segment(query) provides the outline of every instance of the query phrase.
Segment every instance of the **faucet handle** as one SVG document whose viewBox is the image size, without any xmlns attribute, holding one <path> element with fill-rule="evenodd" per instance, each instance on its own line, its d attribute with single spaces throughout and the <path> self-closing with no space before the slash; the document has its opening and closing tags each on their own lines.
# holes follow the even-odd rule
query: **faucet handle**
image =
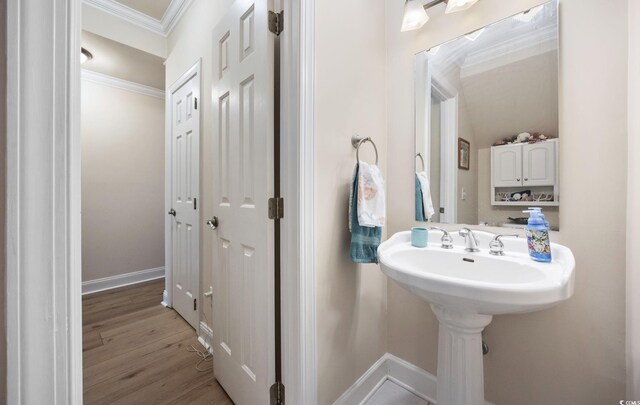
<svg viewBox="0 0 640 405">
<path fill-rule="evenodd" d="M 489 253 L 493 255 L 504 256 L 504 244 L 501 239 L 503 237 L 514 237 L 516 238 L 520 236 L 516 234 L 497 234 L 491 241 L 489 245 Z"/>
<path fill-rule="evenodd" d="M 429 228 L 431 229 L 429 230 L 437 230 L 443 232 L 443 236 L 441 238 L 441 248 L 446 249 L 452 249 L 453 247 L 453 239 L 449 232 L 442 228 L 433 226 Z"/>
</svg>

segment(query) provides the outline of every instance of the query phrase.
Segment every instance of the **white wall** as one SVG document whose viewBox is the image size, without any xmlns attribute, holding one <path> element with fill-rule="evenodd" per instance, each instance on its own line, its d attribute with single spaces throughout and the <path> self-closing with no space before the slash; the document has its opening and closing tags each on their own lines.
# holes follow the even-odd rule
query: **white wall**
<svg viewBox="0 0 640 405">
<path fill-rule="evenodd" d="M 531 314 L 495 317 L 484 334 L 491 351 L 485 358 L 486 399 L 499 404 L 593 404 L 616 403 L 625 396 L 625 257 L 627 109 L 627 1 L 561 0 L 560 115 L 560 132 L 563 142 L 560 158 L 560 177 L 563 195 L 560 232 L 552 235 L 553 240 L 568 245 L 573 251 L 577 259 L 575 296 L 555 308 Z M 430 13 L 431 19 L 422 30 L 410 33 L 399 33 L 403 4 L 395 0 L 386 0 L 389 156 L 411 156 L 413 148 L 413 57 L 415 53 L 541 3 L 541 0 L 483 0 L 467 12 L 449 15 L 435 10 Z M 437 322 L 428 305 L 389 281 L 387 295 L 389 351 L 435 374 L 437 358 Z M 387 171 L 389 223 L 388 234 L 413 227 L 413 160 L 394 158 Z M 596 184 L 600 195 L 607 196 L 606 205 L 597 199 L 585 197 Z"/>
<path fill-rule="evenodd" d="M 640 228 L 640 214 L 637 203 L 640 199 L 640 115 L 637 111 L 640 111 L 640 28 L 637 23 L 640 19 L 640 3 L 636 1 L 629 1 L 629 70 L 628 74 L 629 82 L 629 130 L 628 161 L 629 179 L 628 183 L 627 232 L 627 333 L 627 399 L 633 399 L 640 398 L 640 294 L 640 252 L 637 248 L 640 238 L 637 232 Z"/>
<path fill-rule="evenodd" d="M 164 100 L 90 82 L 83 80 L 81 109 L 82 147 L 82 280 L 87 281 L 164 266 Z"/>
<path fill-rule="evenodd" d="M 202 86 L 201 90 L 202 98 L 201 130 L 200 155 L 200 196 L 202 203 L 200 213 L 201 224 L 213 216 L 212 174 L 214 169 L 213 140 L 213 125 L 211 95 L 213 68 L 212 62 L 213 40 L 212 30 L 234 1 L 230 0 L 195 0 L 188 9 L 179 23 L 168 38 L 168 56 L 166 62 L 166 83 L 169 88 L 178 78 L 201 58 L 202 62 Z M 201 288 L 199 301 L 205 304 L 200 306 L 201 314 L 200 319 L 211 327 L 212 313 L 211 299 L 202 297 L 202 292 L 208 290 L 212 282 L 212 250 L 214 233 L 207 226 L 200 226 L 200 253 L 201 273 L 200 284 Z"/>
<path fill-rule="evenodd" d="M 356 158 L 349 139 L 354 133 L 372 137 L 378 148 L 384 174 L 386 157 L 386 102 L 384 4 L 380 1 L 358 0 L 324 0 L 315 2 L 315 52 L 316 68 L 315 87 L 315 250 L 317 313 L 318 404 L 325 405 L 332 403 L 386 351 L 386 279 L 376 265 L 355 265 L 349 258 L 350 235 L 347 221 L 349 186 Z M 372 147 L 365 144 L 360 154 L 361 160 L 373 161 Z M 406 159 L 413 166 L 414 159 Z"/>
</svg>

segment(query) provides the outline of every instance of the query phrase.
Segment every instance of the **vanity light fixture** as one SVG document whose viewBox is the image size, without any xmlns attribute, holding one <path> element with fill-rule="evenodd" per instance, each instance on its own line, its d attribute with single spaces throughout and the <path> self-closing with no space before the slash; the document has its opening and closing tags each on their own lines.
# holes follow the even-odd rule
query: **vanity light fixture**
<svg viewBox="0 0 640 405">
<path fill-rule="evenodd" d="M 451 13 L 466 10 L 480 0 L 434 0 L 428 1 L 425 5 L 424 0 L 405 0 L 404 12 L 401 31 L 403 32 L 420 29 L 429 19 L 426 10 L 442 3 L 446 3 L 446 8 L 445 13 Z"/>
<path fill-rule="evenodd" d="M 534 19 L 537 14 L 544 8 L 544 4 L 539 6 L 535 7 L 515 16 L 515 19 L 519 20 L 519 21 L 527 23 Z"/>
<path fill-rule="evenodd" d="M 84 48 L 81 48 L 81 52 L 80 59 L 81 64 L 83 64 L 88 61 L 94 58 L 91 52 Z"/>
<path fill-rule="evenodd" d="M 477 30 L 465 35 L 465 36 L 468 40 L 473 41 L 477 40 L 480 36 L 485 30 L 485 28 L 480 28 L 482 29 Z"/>
<path fill-rule="evenodd" d="M 404 32 L 421 28 L 429 19 L 427 14 L 425 8 L 422 3 L 422 0 L 406 0 L 404 10 L 404 14 L 402 24 L 401 32 Z"/>
<path fill-rule="evenodd" d="M 471 7 L 480 0 L 448 0 L 447 5 L 447 7 L 445 13 L 448 13 L 446 14 L 462 11 L 467 9 Z"/>
</svg>

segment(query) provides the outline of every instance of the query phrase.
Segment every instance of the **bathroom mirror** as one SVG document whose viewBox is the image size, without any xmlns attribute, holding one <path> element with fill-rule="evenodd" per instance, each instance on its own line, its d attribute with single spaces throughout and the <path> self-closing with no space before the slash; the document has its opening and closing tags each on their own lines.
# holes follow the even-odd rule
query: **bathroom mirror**
<svg viewBox="0 0 640 405">
<path fill-rule="evenodd" d="M 552 229 L 558 229 L 560 194 L 558 160 L 560 144 L 558 102 L 558 65 L 559 41 L 558 2 L 554 0 L 415 55 L 416 115 L 415 150 L 415 220 L 445 223 L 479 224 L 517 228 L 522 226 L 523 210 L 531 206 L 541 206 Z"/>
</svg>

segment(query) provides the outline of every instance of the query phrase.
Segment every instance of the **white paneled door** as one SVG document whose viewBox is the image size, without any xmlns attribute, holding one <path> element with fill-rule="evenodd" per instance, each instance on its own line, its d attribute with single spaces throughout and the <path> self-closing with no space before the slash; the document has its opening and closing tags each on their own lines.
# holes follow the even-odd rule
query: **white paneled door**
<svg viewBox="0 0 640 405">
<path fill-rule="evenodd" d="M 269 403 L 269 387 L 274 381 L 274 224 L 268 217 L 268 198 L 273 196 L 274 186 L 273 114 L 274 108 L 274 35 L 268 31 L 268 14 L 271 3 L 266 0 L 236 0 L 227 14 L 213 31 L 213 75 L 214 157 L 213 212 L 219 221 L 214 238 L 213 255 L 214 375 L 237 405 L 260 405 Z"/>
<path fill-rule="evenodd" d="M 198 198 L 199 182 L 199 146 L 200 124 L 198 104 L 200 74 L 192 74 L 171 95 L 171 122 L 172 134 L 171 157 L 172 163 L 171 188 L 172 204 L 168 215 L 173 215 L 172 228 L 172 306 L 191 326 L 198 330 L 197 304 L 199 284 L 199 204 Z"/>
</svg>

